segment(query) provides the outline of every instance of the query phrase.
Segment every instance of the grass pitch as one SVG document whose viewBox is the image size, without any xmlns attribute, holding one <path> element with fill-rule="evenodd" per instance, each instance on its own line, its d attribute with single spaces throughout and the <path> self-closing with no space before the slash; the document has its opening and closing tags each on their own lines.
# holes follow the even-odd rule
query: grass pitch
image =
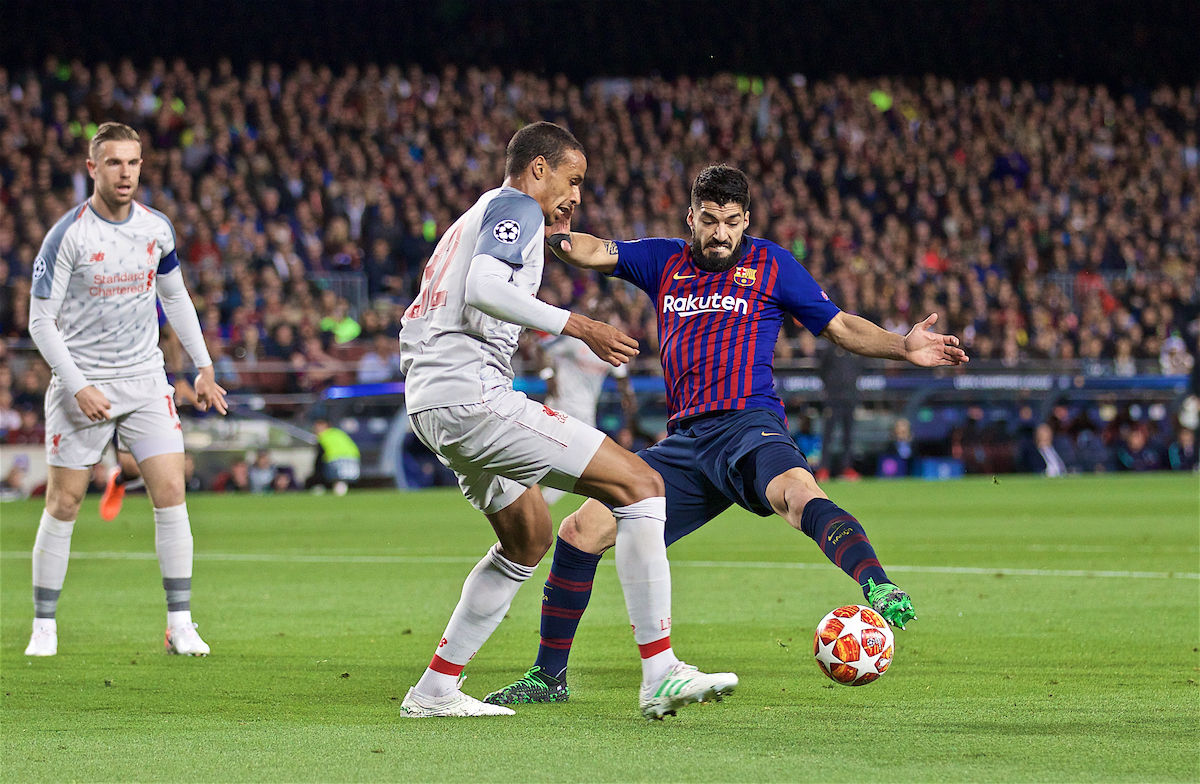
<svg viewBox="0 0 1200 784">
<path fill-rule="evenodd" d="M 860 689 L 832 685 L 811 660 L 811 635 L 816 622 L 835 605 L 862 601 L 861 593 L 811 542 L 781 521 L 734 510 L 672 548 L 675 649 L 692 664 L 737 671 L 742 686 L 724 703 L 691 707 L 659 724 L 637 714 L 638 663 L 611 557 L 605 559 L 571 659 L 569 704 L 519 707 L 515 718 L 410 721 L 399 717 L 399 701 L 427 663 L 471 566 L 493 541 L 486 523 L 456 492 L 356 492 L 345 498 L 194 496 L 189 502 L 197 553 L 193 613 L 214 653 L 207 659 L 167 657 L 162 648 L 164 613 L 149 504 L 135 495 L 115 523 L 101 523 L 90 497 L 75 528 L 72 563 L 59 609 L 60 654 L 47 660 L 23 657 L 31 617 L 29 556 L 41 507 L 30 502 L 0 506 L 0 764 L 4 781 L 967 781 L 1200 780 L 1200 486 L 1195 475 L 1099 477 L 831 484 L 830 495 L 863 521 L 890 576 L 911 593 L 920 617 L 898 636 L 897 656 L 885 679 Z M 521 674 L 535 656 L 540 594 L 549 559 L 515 600 L 508 618 L 468 669 L 467 692 L 480 696 Z"/>
</svg>

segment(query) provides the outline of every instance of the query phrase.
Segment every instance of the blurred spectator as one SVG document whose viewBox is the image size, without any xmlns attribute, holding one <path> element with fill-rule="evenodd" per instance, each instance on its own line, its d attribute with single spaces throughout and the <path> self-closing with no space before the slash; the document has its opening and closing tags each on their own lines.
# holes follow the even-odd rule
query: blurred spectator
<svg viewBox="0 0 1200 784">
<path fill-rule="evenodd" d="M 1068 473 L 1069 465 L 1068 461 L 1072 459 L 1073 455 L 1063 455 L 1061 451 L 1069 449 L 1069 440 L 1065 437 L 1056 437 L 1050 424 L 1038 424 L 1035 430 L 1033 440 L 1022 445 L 1021 453 L 1018 459 L 1018 468 L 1026 472 L 1041 474 L 1051 478 L 1063 476 Z"/>
<path fill-rule="evenodd" d="M 1186 350 L 1186 345 L 1183 339 L 1177 335 L 1172 335 L 1163 342 L 1162 351 L 1159 358 L 1162 375 L 1176 375 L 1185 376 L 1191 373 L 1195 360 Z"/>
<path fill-rule="evenodd" d="M 9 444 L 40 444 L 45 442 L 45 429 L 40 416 L 40 412 L 29 403 L 25 403 L 18 411 L 20 422 L 19 427 L 14 430 L 9 430 L 4 441 Z"/>
<path fill-rule="evenodd" d="M 238 459 L 226 469 L 218 473 L 213 480 L 211 489 L 215 492 L 251 492 L 249 477 L 249 466 L 244 459 Z"/>
<path fill-rule="evenodd" d="M 1168 448 L 1168 462 L 1171 469 L 1177 471 L 1195 471 L 1198 465 L 1196 435 L 1194 431 L 1186 428 L 1181 428 L 1178 433 L 1176 439 Z"/>
<path fill-rule="evenodd" d="M 293 470 L 287 466 L 281 466 L 277 470 L 272 479 L 269 488 L 270 492 L 289 492 L 298 490 L 299 487 L 296 481 Z"/>
<path fill-rule="evenodd" d="M 821 357 L 821 375 L 825 391 L 825 408 L 822 432 L 822 468 L 818 470 L 823 477 L 840 476 L 851 479 L 857 479 L 859 475 L 854 468 L 854 415 L 858 399 L 857 380 L 864 363 L 859 356 L 836 346 L 829 345 Z"/>
<path fill-rule="evenodd" d="M 360 449 L 345 431 L 331 425 L 327 419 L 319 418 L 313 422 L 313 431 L 318 439 L 317 450 L 313 474 L 304 487 L 323 490 L 331 487 L 337 496 L 347 493 L 348 483 L 358 480 L 360 472 Z"/>
<path fill-rule="evenodd" d="M 255 493 L 263 493 L 270 489 L 276 473 L 276 467 L 271 458 L 270 451 L 266 449 L 259 449 L 256 454 L 254 462 L 248 469 L 247 474 L 250 492 Z"/>
<path fill-rule="evenodd" d="M 19 430 L 21 426 L 21 419 L 20 415 L 13 405 L 13 398 L 10 389 L 0 387 L 0 439 L 6 439 L 9 432 Z"/>
<path fill-rule="evenodd" d="M 339 344 L 347 343 L 358 337 L 362 331 L 360 326 L 349 314 L 350 305 L 344 297 L 335 297 L 335 302 L 329 314 L 322 318 L 320 322 L 321 331 L 332 333 L 335 342 Z"/>
<path fill-rule="evenodd" d="M 29 460 L 25 454 L 15 455 L 13 462 L 8 471 L 0 481 L 0 501 L 19 500 L 25 498 L 24 484 L 29 468 Z"/>
<path fill-rule="evenodd" d="M 1140 472 L 1158 470 L 1164 467 L 1163 455 L 1149 439 L 1144 426 L 1134 426 L 1126 430 L 1116 450 L 1118 470 L 1135 471 Z"/>
<path fill-rule="evenodd" d="M 887 449 L 879 456 L 876 471 L 878 476 L 891 478 L 907 476 L 911 473 L 912 462 L 914 455 L 911 426 L 908 419 L 901 417 L 894 422 L 892 430 L 892 440 Z"/>
<path fill-rule="evenodd" d="M 184 473 L 186 492 L 197 492 L 203 489 L 200 477 L 196 474 L 194 456 L 189 452 L 185 452 L 184 457 Z"/>
<path fill-rule="evenodd" d="M 385 382 L 400 378 L 400 358 L 398 341 L 381 333 L 374 336 L 372 343 L 372 348 L 360 358 L 357 373 L 357 382 L 362 384 Z"/>
</svg>

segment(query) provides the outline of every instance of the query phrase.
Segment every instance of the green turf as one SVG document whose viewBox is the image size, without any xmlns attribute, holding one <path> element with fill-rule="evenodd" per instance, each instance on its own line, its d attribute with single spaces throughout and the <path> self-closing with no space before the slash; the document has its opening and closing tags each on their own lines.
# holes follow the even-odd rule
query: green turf
<svg viewBox="0 0 1200 784">
<path fill-rule="evenodd" d="M 5 781 L 826 781 L 1197 781 L 1200 777 L 1200 486 L 1195 476 L 1089 476 L 1053 482 L 1028 479 L 832 484 L 831 496 L 862 519 L 893 579 L 913 595 L 919 618 L 899 635 L 895 664 L 881 681 L 857 690 L 832 685 L 811 660 L 811 634 L 817 620 L 834 606 L 863 600 L 859 591 L 811 542 L 779 521 L 733 511 L 672 548 L 675 649 L 699 667 L 732 669 L 742 677 L 738 693 L 722 704 L 691 707 L 660 724 L 641 720 L 636 707 L 639 668 L 611 558 L 606 558 L 572 658 L 570 703 L 519 707 L 515 718 L 410 721 L 399 717 L 398 702 L 426 665 L 471 565 L 493 541 L 485 522 L 454 492 L 260 498 L 197 496 L 189 501 L 198 555 L 193 608 L 213 655 L 206 659 L 169 658 L 162 652 L 163 600 L 154 558 L 86 557 L 88 553 L 152 554 L 153 535 L 148 502 L 135 496 L 115 523 L 100 523 L 91 497 L 75 529 L 72 564 L 59 610 L 61 654 L 42 660 L 23 657 L 31 613 L 28 556 L 41 506 L 21 502 L 0 506 L 0 739 L 0 776 Z M 540 590 L 548 562 L 518 596 L 507 619 L 468 669 L 467 692 L 480 696 L 522 674 L 535 655 Z M 1122 573 L 1108 576 L 1049 575 L 1054 569 Z M 984 573 L 930 571 L 928 567 L 976 568 Z M 210 557 L 239 554 L 270 556 L 275 560 Z"/>
</svg>

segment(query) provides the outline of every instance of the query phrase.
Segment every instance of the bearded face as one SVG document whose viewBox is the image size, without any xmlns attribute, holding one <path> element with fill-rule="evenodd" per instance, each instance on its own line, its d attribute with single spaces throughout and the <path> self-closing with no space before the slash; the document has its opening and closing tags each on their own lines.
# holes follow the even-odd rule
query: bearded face
<svg viewBox="0 0 1200 784">
<path fill-rule="evenodd" d="M 687 221 L 692 233 L 691 247 L 694 261 L 699 268 L 706 272 L 720 272 L 732 268 L 741 257 L 744 233 L 748 225 L 749 213 L 736 203 L 721 205 L 706 201 L 689 209 Z"/>
</svg>

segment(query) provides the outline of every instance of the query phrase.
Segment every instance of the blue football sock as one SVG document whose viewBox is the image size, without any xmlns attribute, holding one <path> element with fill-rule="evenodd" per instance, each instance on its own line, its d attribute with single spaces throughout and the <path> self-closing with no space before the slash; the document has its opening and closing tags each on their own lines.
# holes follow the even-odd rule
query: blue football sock
<svg viewBox="0 0 1200 784">
<path fill-rule="evenodd" d="M 540 627 L 541 639 L 536 663 L 545 673 L 560 679 L 564 677 L 575 632 L 590 599 L 593 580 L 602 556 L 587 553 L 571 545 L 558 537 L 549 576 L 545 584 Z"/>
<path fill-rule="evenodd" d="M 828 499 L 813 499 L 806 504 L 801 517 L 802 532 L 815 540 L 828 558 L 857 582 L 862 587 L 865 597 L 868 590 L 868 580 L 874 580 L 876 584 L 890 582 L 880 564 L 864 529 L 858 520 Z"/>
</svg>

